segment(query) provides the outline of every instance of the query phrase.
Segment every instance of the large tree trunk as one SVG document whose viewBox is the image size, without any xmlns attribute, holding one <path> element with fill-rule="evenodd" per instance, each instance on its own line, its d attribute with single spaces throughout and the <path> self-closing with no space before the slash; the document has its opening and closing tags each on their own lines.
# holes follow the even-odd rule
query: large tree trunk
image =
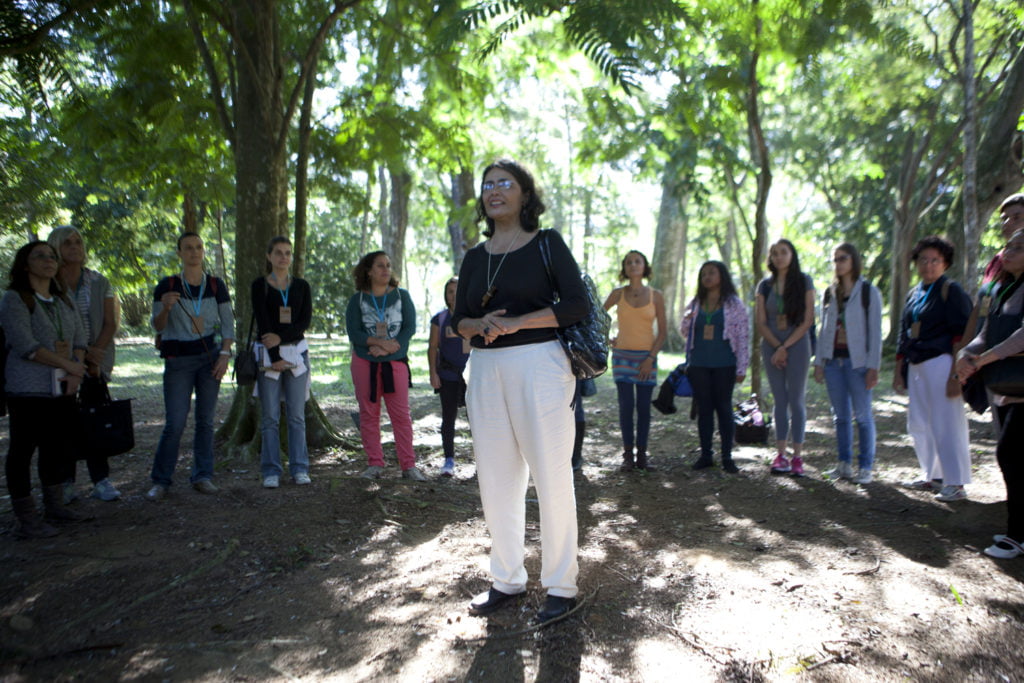
<svg viewBox="0 0 1024 683">
<path fill-rule="evenodd" d="M 313 66 L 306 77 L 299 122 L 295 179 L 295 226 L 293 240 L 293 261 L 292 272 L 297 277 L 303 277 L 306 260 L 308 186 L 308 166 L 310 151 L 309 143 L 312 131 L 312 106 L 316 88 L 315 68 L 318 62 L 314 59 Z"/>
<path fill-rule="evenodd" d="M 666 348 L 676 351 L 682 350 L 684 341 L 678 333 L 678 322 L 681 318 L 686 304 L 683 282 L 687 253 L 686 247 L 688 223 L 685 213 L 685 208 L 688 198 L 684 188 L 684 179 L 675 165 L 670 163 L 665 166 L 662 177 L 662 189 L 655 240 L 654 252 L 651 259 L 652 276 L 650 280 L 652 286 L 662 291 L 665 303 L 668 332 Z M 616 254 L 620 260 L 625 254 Z"/>
<path fill-rule="evenodd" d="M 391 192 L 388 213 L 388 219 L 384 224 L 382 232 L 382 249 L 387 252 L 391 262 L 393 273 L 403 273 L 404 257 L 404 244 L 408 225 L 409 213 L 408 207 L 412 184 L 411 174 L 403 168 L 389 168 Z"/>
<path fill-rule="evenodd" d="M 759 83 L 757 73 L 759 52 L 755 49 L 750 56 L 746 109 L 748 132 L 750 140 L 751 156 L 757 168 L 757 187 L 755 207 L 755 232 L 751 255 L 753 280 L 756 284 L 763 278 L 763 256 L 765 252 L 767 240 L 767 224 L 766 209 L 772 181 L 772 175 L 768 150 L 763 131 L 759 109 Z M 754 324 L 751 339 L 750 377 L 752 392 L 761 397 L 761 376 L 760 337 Z M 759 16 L 756 20 L 756 36 L 760 36 L 762 29 L 762 22 Z M 758 13 L 758 0 L 753 0 L 753 12 L 756 17 Z"/>
<path fill-rule="evenodd" d="M 462 167 L 458 173 L 452 173 L 450 177 L 452 204 L 453 208 L 448 221 L 448 229 L 452 253 L 452 259 L 455 273 L 459 272 L 463 258 L 467 250 L 476 245 L 479 239 L 479 230 L 476 223 L 475 204 L 476 195 L 473 170 Z"/>
</svg>

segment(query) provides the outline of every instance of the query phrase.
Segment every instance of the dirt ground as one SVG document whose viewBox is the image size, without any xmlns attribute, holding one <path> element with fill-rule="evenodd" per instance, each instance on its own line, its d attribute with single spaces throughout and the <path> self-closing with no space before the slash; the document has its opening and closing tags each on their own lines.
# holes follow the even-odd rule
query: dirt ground
<svg viewBox="0 0 1024 683">
<path fill-rule="evenodd" d="M 255 463 L 221 462 L 218 471 L 219 496 L 204 496 L 189 489 L 184 456 L 171 495 L 157 505 L 142 498 L 163 413 L 158 401 L 135 402 L 138 449 L 112 461 L 113 479 L 125 496 L 112 504 L 85 498 L 74 505 L 94 519 L 67 526 L 53 540 L 22 541 L 0 534 L 0 681 L 233 681 L 278 680 L 524 681 L 1019 680 L 1023 679 L 1024 561 L 994 561 L 979 553 L 1004 526 L 1005 504 L 987 417 L 971 423 L 975 477 L 969 500 L 948 505 L 895 484 L 916 474 L 915 459 L 905 432 L 905 401 L 882 390 L 876 399 L 880 435 L 877 482 L 863 487 L 823 479 L 835 456 L 824 391 L 812 390 L 806 479 L 770 476 L 767 447 L 738 448 L 739 475 L 690 470 L 697 431 L 682 400 L 678 415 L 654 417 L 651 448 L 657 472 L 620 474 L 614 384 L 603 376 L 598 396 L 587 400 L 586 464 L 576 486 L 580 526 L 581 606 L 570 618 L 538 631 L 530 624 L 541 601 L 536 501 L 527 494 L 530 588 L 525 599 L 484 619 L 467 615 L 468 598 L 487 587 L 488 538 L 481 512 L 466 422 L 460 419 L 458 475 L 440 480 L 439 403 L 427 387 L 417 386 L 413 398 L 418 455 L 430 482 L 405 483 L 393 465 L 377 483 L 356 478 L 366 463 L 358 452 L 315 452 L 311 486 L 263 490 Z M 352 437 L 351 396 L 324 402 L 331 420 Z M 8 497 L 0 503 L 0 525 L 12 519 Z M 83 496 L 89 479 L 82 465 L 78 477 Z"/>
</svg>

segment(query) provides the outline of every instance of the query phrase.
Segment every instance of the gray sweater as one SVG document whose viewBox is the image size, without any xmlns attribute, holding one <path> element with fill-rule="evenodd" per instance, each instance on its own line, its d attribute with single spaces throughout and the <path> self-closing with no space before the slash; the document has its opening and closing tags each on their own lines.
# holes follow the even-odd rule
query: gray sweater
<svg viewBox="0 0 1024 683">
<path fill-rule="evenodd" d="M 0 321 L 5 333 L 9 352 L 6 368 L 6 390 L 9 395 L 28 396 L 53 396 L 53 379 L 55 367 L 31 360 L 35 353 L 40 347 L 56 352 L 56 343 L 59 339 L 58 328 L 45 309 L 51 305 L 59 317 L 64 339 L 71 343 L 76 358 L 83 359 L 86 347 L 85 330 L 77 311 L 60 298 L 55 298 L 52 303 L 47 303 L 36 295 L 34 309 L 31 314 L 19 292 L 7 290 L 0 301 Z"/>
<path fill-rule="evenodd" d="M 844 319 L 849 353 L 852 367 L 857 368 L 880 369 L 882 338 L 881 330 L 882 312 L 882 299 L 880 291 L 861 277 L 854 284 L 849 298 L 844 307 L 845 313 Z M 822 323 L 817 343 L 817 351 L 814 363 L 818 367 L 833 358 L 836 331 L 840 313 L 835 288 L 831 286 L 825 290 L 830 292 L 828 305 L 825 304 L 825 294 L 822 298 L 821 319 Z M 869 286 L 869 307 L 865 314 L 862 298 L 862 289 Z"/>
</svg>

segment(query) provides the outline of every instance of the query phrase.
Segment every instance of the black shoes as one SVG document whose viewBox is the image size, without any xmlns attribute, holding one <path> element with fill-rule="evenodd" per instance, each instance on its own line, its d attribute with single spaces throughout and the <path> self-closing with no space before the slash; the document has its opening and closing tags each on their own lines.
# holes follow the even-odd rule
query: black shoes
<svg viewBox="0 0 1024 683">
<path fill-rule="evenodd" d="M 731 474 L 735 474 L 740 471 L 738 467 L 731 458 L 727 459 L 723 459 L 722 464 L 722 469 L 726 472 Z"/>
<path fill-rule="evenodd" d="M 711 455 L 702 455 L 692 464 L 691 468 L 694 470 L 700 470 L 708 468 L 713 466 L 713 460 Z"/>
<path fill-rule="evenodd" d="M 471 602 L 469 608 L 469 614 L 476 616 L 480 616 L 488 614 L 495 611 L 507 602 L 520 596 L 524 593 L 508 594 L 491 587 L 488 591 L 476 596 Z"/>
<path fill-rule="evenodd" d="M 534 621 L 538 625 L 547 623 L 564 615 L 570 611 L 575 607 L 577 602 L 575 598 L 570 598 L 548 595 L 546 598 L 545 606 L 537 614 Z"/>
</svg>

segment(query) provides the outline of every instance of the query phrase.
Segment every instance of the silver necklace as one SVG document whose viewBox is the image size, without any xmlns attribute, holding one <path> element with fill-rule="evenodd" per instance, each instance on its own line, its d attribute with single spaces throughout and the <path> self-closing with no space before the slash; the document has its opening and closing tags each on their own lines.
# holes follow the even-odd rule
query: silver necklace
<svg viewBox="0 0 1024 683">
<path fill-rule="evenodd" d="M 521 230 L 516 235 L 509 247 L 504 253 L 492 277 L 491 272 L 491 260 L 492 254 L 488 251 L 487 268 L 487 290 L 482 299 L 482 307 L 486 307 L 489 302 L 497 291 L 494 283 L 508 254 L 515 249 L 522 232 Z"/>
</svg>

